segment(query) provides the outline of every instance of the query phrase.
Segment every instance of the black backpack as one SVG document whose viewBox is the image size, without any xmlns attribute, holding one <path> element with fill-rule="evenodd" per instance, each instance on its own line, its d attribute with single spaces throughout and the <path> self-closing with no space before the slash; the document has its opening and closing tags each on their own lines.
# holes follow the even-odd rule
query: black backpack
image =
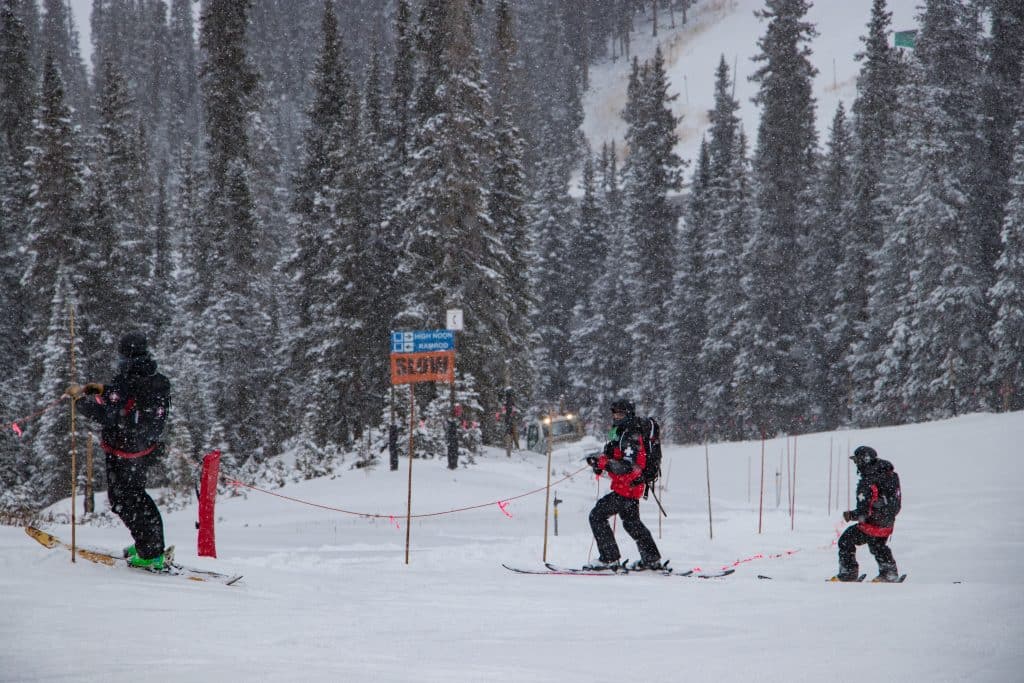
<svg viewBox="0 0 1024 683">
<path fill-rule="evenodd" d="M 645 485 L 644 497 L 647 498 L 649 490 L 661 475 L 662 454 L 660 436 L 660 426 L 654 417 L 640 418 L 641 434 L 646 452 L 646 462 L 641 477 Z"/>
</svg>

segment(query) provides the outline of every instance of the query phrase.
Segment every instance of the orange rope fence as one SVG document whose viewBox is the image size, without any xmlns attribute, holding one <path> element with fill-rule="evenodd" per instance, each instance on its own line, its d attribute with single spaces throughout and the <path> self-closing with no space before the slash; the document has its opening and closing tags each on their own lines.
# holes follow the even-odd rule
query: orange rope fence
<svg viewBox="0 0 1024 683">
<path fill-rule="evenodd" d="M 304 505 L 349 515 L 370 518 L 394 519 L 406 516 L 402 514 L 386 514 L 357 512 L 341 508 L 312 502 L 278 493 L 228 477 L 223 476 L 225 483 L 232 486 L 245 488 L 279 498 Z M 508 502 L 539 493 L 546 490 L 545 486 L 518 495 L 481 504 L 462 507 L 444 511 L 411 515 L 412 518 L 426 518 L 485 508 L 496 504 L 504 512 Z M 589 465 L 583 467 L 576 471 L 569 474 L 552 484 L 553 486 L 572 478 L 585 470 L 590 469 Z"/>
</svg>

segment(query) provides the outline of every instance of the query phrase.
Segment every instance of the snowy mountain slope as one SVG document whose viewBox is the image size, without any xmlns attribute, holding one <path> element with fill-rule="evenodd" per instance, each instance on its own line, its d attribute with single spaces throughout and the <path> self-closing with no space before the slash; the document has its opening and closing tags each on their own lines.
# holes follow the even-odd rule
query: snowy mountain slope
<svg viewBox="0 0 1024 683">
<path fill-rule="evenodd" d="M 1019 454 L 1024 435 L 1024 414 L 973 415 L 931 424 L 800 436 L 787 442 L 796 480 L 794 530 L 787 509 L 786 440 L 767 442 L 763 533 L 757 534 L 761 443 L 712 444 L 709 449 L 714 539 L 709 539 L 704 447 L 671 447 L 666 450 L 667 489 L 662 494 L 669 515 L 659 527 L 653 502 L 642 503 L 642 513 L 666 555 L 680 568 L 737 565 L 737 573 L 721 582 L 643 575 L 620 577 L 535 577 L 508 573 L 500 562 L 539 567 L 543 545 L 545 456 L 488 451 L 474 466 L 450 472 L 441 460 L 414 461 L 413 513 L 426 514 L 473 506 L 467 511 L 420 518 L 411 526 L 412 562 L 404 564 L 406 469 L 350 470 L 276 491 L 296 501 L 253 491 L 242 497 L 221 496 L 217 506 L 218 560 L 195 557 L 195 507 L 165 515 L 168 538 L 186 563 L 246 574 L 240 586 L 228 588 L 68 561 L 67 554 L 41 548 L 16 527 L 0 528 L 0 681 L 129 681 L 158 674 L 180 680 L 495 682 L 624 680 L 695 681 L 860 681 L 870 669 L 872 681 L 1018 681 L 1024 660 L 1019 644 L 1024 636 L 1024 519 L 1020 512 L 1024 481 Z M 895 463 L 903 481 L 905 503 L 892 544 L 900 569 L 911 576 L 903 586 L 827 584 L 836 564 L 834 541 L 848 503 L 847 452 L 861 442 L 871 444 Z M 593 554 L 587 515 L 595 497 L 608 489 L 584 472 L 555 486 L 559 500 L 559 535 L 548 537 L 548 560 L 575 565 Z M 128 535 L 117 525 L 79 527 L 78 543 L 109 548 L 124 546 Z M 579 469 L 591 442 L 555 452 L 553 481 Z M 385 516 L 369 519 L 299 502 Z M 619 526 L 618 538 L 627 557 L 636 551 Z M 869 553 L 859 552 L 863 572 L 876 573 Z M 52 525 L 51 530 L 69 539 L 67 525 Z"/>
<path fill-rule="evenodd" d="M 757 44 L 767 25 L 753 14 L 764 7 L 764 0 L 699 0 L 689 14 L 687 26 L 680 26 L 677 13 L 677 29 L 670 29 L 668 16 L 663 12 L 659 15 L 658 37 L 651 37 L 651 18 L 637 17 L 631 43 L 631 55 L 643 60 L 651 58 L 659 44 L 665 57 L 671 93 L 678 94 L 673 111 L 683 118 L 677 129 L 680 140 L 677 150 L 685 160 L 696 160 L 701 139 L 708 127 L 707 112 L 713 107 L 714 73 L 723 55 L 735 80 L 735 96 L 740 105 L 739 115 L 752 145 L 756 137 L 759 113 L 751 99 L 758 86 L 747 79 L 759 67 L 752 59 L 759 51 Z M 842 99 L 848 112 L 856 94 L 856 79 L 860 66 L 854 56 L 864 48 L 859 36 L 865 35 L 870 16 L 871 0 L 817 0 L 808 13 L 807 20 L 816 25 L 819 34 L 812 44 L 812 62 L 819 71 L 814 83 L 814 93 L 817 103 L 819 143 L 824 143 L 838 103 Z M 585 118 L 582 130 L 596 151 L 604 142 L 616 140 L 620 150 L 626 129 L 620 114 L 625 104 L 630 62 L 620 58 L 613 63 L 610 59 L 590 68 L 591 86 L 584 99 Z M 916 28 L 917 0 L 889 0 L 893 31 Z"/>
</svg>

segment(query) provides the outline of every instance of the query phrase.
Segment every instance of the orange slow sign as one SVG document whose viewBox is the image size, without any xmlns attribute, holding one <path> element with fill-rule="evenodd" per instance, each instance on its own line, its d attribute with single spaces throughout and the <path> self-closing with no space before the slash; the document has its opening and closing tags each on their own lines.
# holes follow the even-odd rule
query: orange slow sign
<svg viewBox="0 0 1024 683">
<path fill-rule="evenodd" d="M 455 351 L 438 351 L 436 352 L 404 353 L 394 353 L 390 354 L 391 362 L 391 384 L 403 384 L 432 381 L 437 382 L 452 382 L 454 378 Z"/>
</svg>

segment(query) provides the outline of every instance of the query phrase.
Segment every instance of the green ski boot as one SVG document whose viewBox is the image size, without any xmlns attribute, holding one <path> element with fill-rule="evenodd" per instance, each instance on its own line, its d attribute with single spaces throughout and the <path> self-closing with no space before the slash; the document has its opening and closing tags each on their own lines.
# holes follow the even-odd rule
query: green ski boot
<svg viewBox="0 0 1024 683">
<path fill-rule="evenodd" d="M 128 564 L 133 567 L 145 569 L 156 572 L 165 570 L 165 555 L 162 553 L 154 558 L 142 558 L 137 555 L 131 555 L 128 559 Z"/>
</svg>

